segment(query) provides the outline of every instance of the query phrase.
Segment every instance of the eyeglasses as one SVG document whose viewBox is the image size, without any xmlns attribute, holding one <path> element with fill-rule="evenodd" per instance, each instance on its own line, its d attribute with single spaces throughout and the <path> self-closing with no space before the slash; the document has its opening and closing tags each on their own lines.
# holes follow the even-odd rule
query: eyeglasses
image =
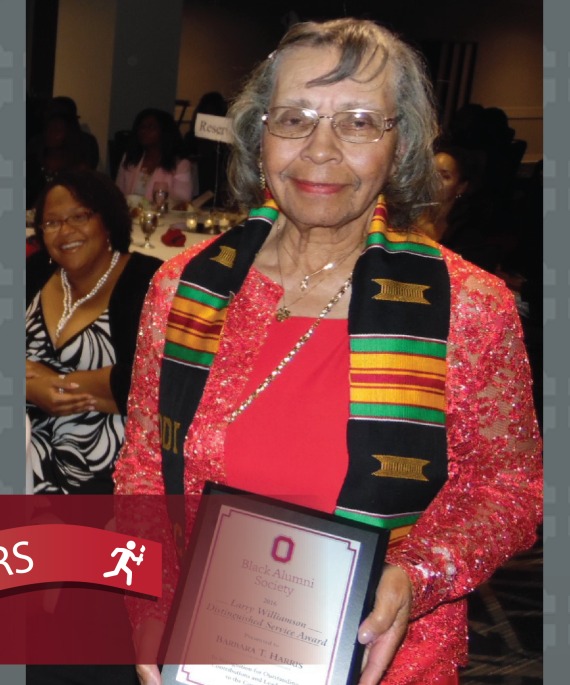
<svg viewBox="0 0 570 685">
<path fill-rule="evenodd" d="M 381 112 L 363 109 L 357 109 L 338 112 L 331 116 L 320 114 L 314 110 L 303 108 L 279 106 L 270 109 L 261 117 L 271 134 L 282 138 L 295 139 L 304 138 L 310 136 L 318 125 L 321 119 L 330 119 L 333 130 L 340 140 L 355 143 L 370 143 L 380 141 L 386 131 L 392 130 L 399 118 L 385 118 Z"/>
<path fill-rule="evenodd" d="M 87 224 L 90 219 L 97 212 L 91 211 L 82 211 L 71 215 L 65 219 L 51 220 L 47 221 L 39 226 L 44 233 L 53 233 L 59 230 L 66 223 L 73 228 L 78 228 Z"/>
</svg>

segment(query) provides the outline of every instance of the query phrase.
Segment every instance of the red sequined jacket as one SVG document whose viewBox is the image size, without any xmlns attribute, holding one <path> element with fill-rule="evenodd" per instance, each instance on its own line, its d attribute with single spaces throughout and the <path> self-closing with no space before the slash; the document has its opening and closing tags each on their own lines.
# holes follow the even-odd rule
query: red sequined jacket
<svg viewBox="0 0 570 685">
<path fill-rule="evenodd" d="M 427 684 L 435 674 L 452 673 L 455 665 L 465 664 L 467 652 L 466 594 L 483 582 L 511 555 L 532 545 L 542 509 L 541 446 L 531 398 L 531 380 L 518 317 L 512 296 L 502 282 L 443 248 L 451 280 L 451 323 L 448 344 L 447 407 L 449 479 L 402 544 L 389 554 L 388 561 L 406 569 L 414 586 L 413 612 L 407 636 L 382 682 L 386 685 Z M 199 494 L 206 479 L 224 483 L 224 439 L 228 418 L 282 294 L 282 288 L 252 268 L 228 312 L 223 338 L 185 445 L 185 493 Z M 124 446 L 115 471 L 116 494 L 163 494 L 158 418 L 158 389 L 167 315 L 182 269 L 203 246 L 191 248 L 163 265 L 152 282 L 142 315 Z M 177 579 L 171 570 L 163 579 L 163 600 L 156 602 L 129 600 L 129 608 L 134 626 L 151 616 L 165 621 Z M 178 569 L 166 511 L 151 514 L 154 540 L 158 527 L 165 542 L 163 549 L 164 568 Z M 187 521 L 192 522 L 195 511 L 187 504 Z"/>
</svg>

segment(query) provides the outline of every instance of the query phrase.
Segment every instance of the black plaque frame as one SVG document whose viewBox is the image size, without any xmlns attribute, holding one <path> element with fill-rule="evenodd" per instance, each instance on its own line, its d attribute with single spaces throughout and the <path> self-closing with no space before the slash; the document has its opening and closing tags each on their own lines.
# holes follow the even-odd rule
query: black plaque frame
<svg viewBox="0 0 570 685">
<path fill-rule="evenodd" d="M 180 577 L 161 646 L 159 662 L 164 664 L 162 675 L 163 685 L 175 685 L 179 662 L 179 655 L 183 653 L 188 633 L 188 618 L 192 613 L 213 535 L 221 508 L 225 504 L 249 513 L 258 514 L 301 527 L 307 530 L 333 535 L 359 542 L 361 546 L 340 632 L 340 638 L 333 664 L 325 681 L 313 685 L 352 685 L 358 682 L 364 647 L 357 642 L 357 631 L 361 622 L 371 610 L 382 569 L 389 538 L 389 531 L 329 514 L 207 481 L 202 497 L 188 548 L 183 560 Z"/>
</svg>

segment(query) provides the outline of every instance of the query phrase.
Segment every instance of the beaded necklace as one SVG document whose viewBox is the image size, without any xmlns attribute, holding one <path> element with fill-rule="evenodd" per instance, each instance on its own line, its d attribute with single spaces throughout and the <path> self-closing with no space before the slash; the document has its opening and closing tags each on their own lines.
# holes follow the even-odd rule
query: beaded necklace
<svg viewBox="0 0 570 685">
<path fill-rule="evenodd" d="M 116 265 L 120 257 L 120 251 L 115 251 L 108 269 L 97 282 L 93 289 L 89 293 L 72 304 L 72 298 L 71 287 L 65 270 L 61 268 L 61 281 L 64 294 L 63 307 L 63 312 L 56 328 L 56 340 L 58 339 L 62 331 L 77 309 L 83 304 L 95 296 L 108 279 L 110 274 Z"/>
<path fill-rule="evenodd" d="M 322 321 L 330 312 L 333 307 L 342 297 L 346 292 L 350 286 L 352 281 L 352 273 L 339 290 L 327 304 L 306 333 L 302 336 L 291 350 L 278 365 L 258 387 L 230 416 L 230 424 L 264 391 L 293 359 L 299 351 L 312 336 L 319 325 Z"/>
</svg>

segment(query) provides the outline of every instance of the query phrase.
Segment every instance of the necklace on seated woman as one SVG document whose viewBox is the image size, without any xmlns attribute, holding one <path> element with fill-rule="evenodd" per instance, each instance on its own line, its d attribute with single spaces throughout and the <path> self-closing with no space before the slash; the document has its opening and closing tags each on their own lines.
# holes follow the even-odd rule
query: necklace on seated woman
<svg viewBox="0 0 570 685">
<path fill-rule="evenodd" d="M 63 312 L 56 328 L 56 341 L 68 322 L 79 307 L 86 302 L 95 296 L 105 283 L 120 258 L 120 252 L 115 250 L 111 260 L 110 266 L 97 282 L 93 288 L 89 293 L 72 304 L 72 296 L 71 287 L 65 270 L 61 268 L 61 282 L 64 294 L 63 307 Z"/>
</svg>

